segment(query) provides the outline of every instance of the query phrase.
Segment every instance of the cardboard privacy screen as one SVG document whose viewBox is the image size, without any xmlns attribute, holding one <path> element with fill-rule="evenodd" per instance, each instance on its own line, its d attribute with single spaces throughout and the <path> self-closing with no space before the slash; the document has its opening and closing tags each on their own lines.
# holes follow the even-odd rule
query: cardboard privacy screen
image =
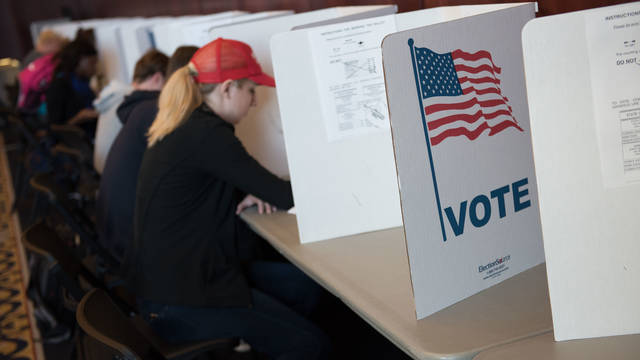
<svg viewBox="0 0 640 360">
<path fill-rule="evenodd" d="M 531 150 L 529 120 L 522 62 L 520 32 L 526 22 L 534 17 L 534 5 L 529 3 L 507 9 L 389 35 L 382 44 L 385 77 L 405 232 L 418 318 L 427 316 L 544 261 L 538 211 L 536 184 Z"/>
<path fill-rule="evenodd" d="M 271 41 L 271 46 L 278 99 L 297 215 L 297 221 L 301 242 L 311 242 L 401 226 L 402 220 L 389 122 L 381 57 L 381 41 L 386 35 L 399 31 L 520 5 L 508 4 L 461 6 L 434 8 L 392 15 L 364 18 L 276 34 Z"/>
<path fill-rule="evenodd" d="M 630 4 L 565 14 L 537 19 L 528 23 L 523 32 L 523 45 L 533 143 L 540 201 L 540 209 L 555 340 L 563 340 L 640 333 L 640 325 L 640 195 L 640 2 Z"/>
</svg>

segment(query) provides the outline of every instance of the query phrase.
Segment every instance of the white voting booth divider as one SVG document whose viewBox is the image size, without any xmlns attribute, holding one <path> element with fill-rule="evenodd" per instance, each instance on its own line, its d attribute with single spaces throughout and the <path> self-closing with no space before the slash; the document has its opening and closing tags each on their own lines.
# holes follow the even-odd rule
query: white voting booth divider
<svg viewBox="0 0 640 360">
<path fill-rule="evenodd" d="M 200 47 L 205 45 L 215 39 L 211 34 L 215 28 L 227 26 L 242 24 L 263 19 L 284 16 L 293 14 L 293 11 L 289 10 L 282 10 L 278 11 L 267 11 L 255 13 L 250 13 L 212 22 L 207 20 L 190 24 L 183 26 L 178 30 L 181 32 L 181 44 L 189 44 Z"/>
<path fill-rule="evenodd" d="M 170 21 L 154 25 L 152 29 L 153 37 L 155 42 L 154 47 L 158 50 L 170 55 L 175 49 L 181 45 L 189 45 L 189 43 L 183 43 L 182 34 L 182 28 L 191 24 L 206 21 L 213 23 L 226 19 L 239 16 L 246 14 L 244 11 L 227 11 L 225 12 L 199 16 L 186 16 L 178 18 L 175 18 Z"/>
<path fill-rule="evenodd" d="M 418 318 L 427 316 L 536 265 L 544 261 L 537 202 L 522 59 L 520 34 L 524 24 L 535 16 L 534 4 L 526 3 L 498 11 L 393 34 L 386 37 L 382 46 L 384 68 L 408 255 Z"/>
<path fill-rule="evenodd" d="M 172 18 L 164 17 L 157 17 L 153 18 L 141 18 L 136 21 L 131 21 L 121 25 L 116 31 L 121 47 L 125 70 L 125 77 L 128 82 L 132 81 L 133 74 L 136 62 L 149 50 L 153 48 L 153 44 L 151 30 L 152 26 L 158 23 L 169 21 Z"/>
<path fill-rule="evenodd" d="M 103 74 L 108 82 L 115 79 L 125 83 L 131 82 L 127 75 L 126 65 L 122 48 L 122 44 L 118 36 L 117 30 L 122 25 L 135 20 L 136 19 L 123 19 L 119 20 L 115 20 L 106 24 L 94 27 L 96 39 L 96 46 L 98 50 L 99 60 L 103 67 Z"/>
<path fill-rule="evenodd" d="M 273 37 L 271 45 L 278 96 L 301 242 L 310 242 L 398 226 L 402 226 L 401 212 L 393 150 L 388 122 L 382 70 L 380 44 L 384 36 L 394 32 L 511 7 L 513 3 L 493 5 L 444 7 L 322 26 L 279 34 Z"/>
<path fill-rule="evenodd" d="M 637 217 L 640 212 L 640 36 L 640 2 L 630 4 L 546 17 L 531 21 L 523 30 L 523 47 L 533 144 L 540 202 L 540 209 L 555 339 L 562 340 L 640 333 L 640 222 Z"/>
<path fill-rule="evenodd" d="M 396 6 L 385 5 L 381 6 L 358 6 L 330 8 L 290 15 L 273 17 L 219 27 L 210 28 L 209 37 L 213 39 L 220 37 L 238 40 L 245 42 L 251 46 L 257 59 L 266 73 L 273 74 L 272 60 L 269 42 L 273 35 L 282 32 L 286 32 L 297 26 L 320 21 L 337 21 L 341 18 L 348 16 L 361 16 L 365 17 L 381 13 L 388 14 L 397 12 Z M 278 176 L 285 177 L 289 176 L 280 116 L 275 89 L 262 86 L 256 90 L 258 106 L 251 109 L 249 113 L 236 128 L 236 133 L 249 153 L 265 167 Z"/>
</svg>

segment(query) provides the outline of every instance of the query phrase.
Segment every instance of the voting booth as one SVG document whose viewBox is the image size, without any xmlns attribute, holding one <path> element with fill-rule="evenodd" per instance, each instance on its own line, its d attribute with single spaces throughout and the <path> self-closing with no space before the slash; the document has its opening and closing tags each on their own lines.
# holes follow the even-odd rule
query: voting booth
<svg viewBox="0 0 640 360">
<path fill-rule="evenodd" d="M 168 22 L 164 22 L 153 26 L 152 31 L 154 42 L 154 48 L 167 54 L 171 54 L 178 46 L 182 45 L 182 31 L 181 29 L 191 23 L 195 23 L 205 21 L 209 21 L 213 22 L 247 14 L 243 11 L 227 11 L 206 15 L 200 15 L 198 16 L 192 15 L 175 18 Z M 189 45 L 189 43 L 185 43 L 184 45 Z"/>
<path fill-rule="evenodd" d="M 529 3 L 489 13 L 393 34 L 385 38 L 382 49 L 390 116 L 405 232 L 418 318 L 422 318 L 544 261 L 539 219 L 537 208 L 536 183 L 531 150 L 529 121 L 521 51 L 521 28 L 535 16 L 534 5 Z"/>
<path fill-rule="evenodd" d="M 552 16 L 531 21 L 523 30 L 523 46 L 533 146 L 538 183 L 538 190 L 555 339 L 563 340 L 640 333 L 640 327 L 640 223 L 638 216 L 640 209 L 640 110 L 640 3 L 630 4 Z"/>
<path fill-rule="evenodd" d="M 151 30 L 154 24 L 169 21 L 169 17 L 155 17 L 153 18 L 142 18 L 122 24 L 116 31 L 122 53 L 124 65 L 125 78 L 128 83 L 132 81 L 136 62 L 149 50 L 153 48 L 154 44 Z"/>
<path fill-rule="evenodd" d="M 445 22 L 464 17 L 512 7 L 513 3 L 493 5 L 444 7 L 318 26 L 279 34 L 273 37 L 271 45 L 280 111 L 301 241 L 304 243 L 400 226 L 402 222 L 398 185 L 388 115 L 380 45 L 385 36 L 395 32 L 426 25 Z"/>
<path fill-rule="evenodd" d="M 281 10 L 279 11 L 267 11 L 255 13 L 248 13 L 216 21 L 204 20 L 182 26 L 178 30 L 181 34 L 181 40 L 180 44 L 189 44 L 200 47 L 205 45 L 215 39 L 211 33 L 215 28 L 232 25 L 243 24 L 250 22 L 269 18 L 289 15 L 293 14 L 293 11 L 287 10 Z"/>
<path fill-rule="evenodd" d="M 294 12 L 288 10 L 280 10 L 276 11 L 268 11 L 253 13 L 249 13 L 242 11 L 230 11 L 200 16 L 192 16 L 176 19 L 170 22 L 163 22 L 154 26 L 151 30 L 152 36 L 154 40 L 154 47 L 170 56 L 179 46 L 188 45 L 200 47 L 215 39 L 211 33 L 213 29 L 234 24 L 245 24 L 254 21 L 275 17 L 290 15 Z"/>
</svg>

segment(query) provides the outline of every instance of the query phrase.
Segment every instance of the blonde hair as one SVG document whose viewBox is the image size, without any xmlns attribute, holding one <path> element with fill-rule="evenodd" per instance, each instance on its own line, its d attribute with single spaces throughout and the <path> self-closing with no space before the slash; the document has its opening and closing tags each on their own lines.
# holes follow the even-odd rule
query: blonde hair
<svg viewBox="0 0 640 360">
<path fill-rule="evenodd" d="M 158 102 L 158 114 L 149 129 L 148 134 L 148 146 L 149 148 L 179 127 L 187 118 L 203 101 L 203 95 L 212 91 L 217 84 L 197 84 L 193 77 L 197 74 L 191 63 L 173 72 L 160 94 Z"/>
<path fill-rule="evenodd" d="M 39 51 L 49 53 L 58 51 L 65 45 L 70 41 L 66 38 L 53 30 L 49 29 L 44 29 L 39 33 L 36 43 L 36 49 Z"/>
<path fill-rule="evenodd" d="M 198 74 L 191 62 L 189 64 L 177 70 L 171 75 L 160 94 L 158 102 L 158 113 L 147 133 L 148 139 L 148 147 L 151 147 L 168 135 L 181 125 L 197 107 L 201 105 L 203 101 L 203 96 L 215 90 L 219 83 L 204 83 L 198 84 L 193 78 Z M 240 79 L 233 82 L 235 86 L 242 87 L 249 79 Z"/>
</svg>

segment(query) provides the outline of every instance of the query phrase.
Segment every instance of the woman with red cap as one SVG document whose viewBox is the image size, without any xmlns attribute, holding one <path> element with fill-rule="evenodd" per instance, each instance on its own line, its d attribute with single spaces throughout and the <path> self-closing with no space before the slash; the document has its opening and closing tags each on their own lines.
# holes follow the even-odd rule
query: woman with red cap
<svg viewBox="0 0 640 360">
<path fill-rule="evenodd" d="M 278 359 L 321 359 L 327 356 L 330 346 L 326 335 L 303 317 L 313 309 L 321 289 L 291 264 L 277 263 L 246 263 L 238 213 L 248 206 L 257 205 L 260 211 L 271 212 L 273 207 L 288 208 L 293 205 L 290 183 L 280 179 L 265 169 L 247 153 L 234 134 L 234 127 L 256 103 L 255 86 L 275 86 L 274 79 L 263 73 L 249 46 L 241 42 L 219 38 L 198 50 L 188 65 L 176 71 L 169 79 L 159 97 L 159 112 L 148 132 L 148 146 L 143 159 L 139 175 L 134 223 L 135 239 L 125 255 L 125 277 L 130 288 L 140 300 L 141 311 L 160 335 L 170 341 L 179 342 L 225 337 L 239 337 L 247 341 L 253 349 Z"/>
</svg>

